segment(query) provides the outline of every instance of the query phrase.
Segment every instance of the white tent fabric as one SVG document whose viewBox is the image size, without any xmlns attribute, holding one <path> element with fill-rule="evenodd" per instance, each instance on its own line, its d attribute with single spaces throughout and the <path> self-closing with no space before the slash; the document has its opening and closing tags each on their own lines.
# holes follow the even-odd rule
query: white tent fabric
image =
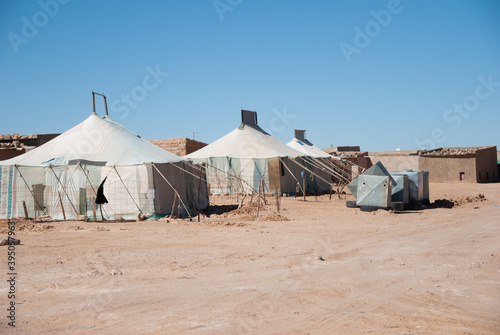
<svg viewBox="0 0 500 335">
<path fill-rule="evenodd" d="M 241 125 L 226 135 L 205 147 L 186 156 L 184 158 L 200 163 L 205 163 L 207 167 L 207 176 L 211 192 L 215 194 L 249 192 L 257 192 L 262 185 L 265 192 L 274 192 L 295 193 L 298 179 L 302 181 L 301 173 L 304 169 L 293 163 L 292 160 L 299 160 L 305 154 L 290 147 L 267 133 L 257 125 L 257 112 L 242 110 L 242 121 Z M 306 172 L 309 185 L 314 188 L 315 182 L 314 177 Z M 304 161 L 305 166 L 310 164 Z"/>
<path fill-rule="evenodd" d="M 267 133 L 258 126 L 249 124 L 242 123 L 239 127 L 212 143 L 186 156 L 187 159 L 204 159 L 218 157 L 227 157 L 243 159 L 266 159 L 276 157 L 294 157 L 302 156 L 303 154 L 289 147 L 282 142 Z"/>
<path fill-rule="evenodd" d="M 295 130 L 295 135 L 294 139 L 287 143 L 288 146 L 302 153 L 302 155 L 314 157 L 320 157 L 329 158 L 332 156 L 315 146 L 309 141 L 305 137 L 305 130 Z"/>
<path fill-rule="evenodd" d="M 166 151 L 141 138 L 107 116 L 101 117 L 93 113 L 86 120 L 47 143 L 24 154 L 5 161 L 0 161 L 0 218 L 5 218 L 47 215 L 54 219 L 74 219 L 80 216 L 93 217 L 93 201 L 96 197 L 98 187 L 105 178 L 104 193 L 109 203 L 103 206 L 103 212 L 108 219 L 117 216 L 128 218 L 136 217 L 139 213 L 153 217 L 171 214 L 172 208 L 180 215 L 196 214 L 197 210 L 206 208 L 209 202 L 206 182 L 199 182 L 198 175 L 205 181 L 205 175 L 182 158 Z M 174 198 L 179 205 L 173 208 Z"/>
<path fill-rule="evenodd" d="M 168 163 L 181 162 L 182 158 L 166 151 L 140 137 L 113 120 L 109 116 L 101 117 L 96 114 L 92 114 L 86 120 L 43 145 L 24 154 L 5 161 L 0 161 L 1 165 L 41 166 L 46 165 L 67 165 L 79 160 L 92 162 L 96 165 L 114 166 L 119 165 L 134 165 L 148 163 Z"/>
</svg>

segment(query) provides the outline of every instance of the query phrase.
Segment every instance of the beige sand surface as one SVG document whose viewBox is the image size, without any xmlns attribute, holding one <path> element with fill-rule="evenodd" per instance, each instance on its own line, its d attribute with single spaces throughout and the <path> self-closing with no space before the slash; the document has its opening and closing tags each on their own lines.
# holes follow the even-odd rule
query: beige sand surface
<svg viewBox="0 0 500 335">
<path fill-rule="evenodd" d="M 23 244 L 16 246 L 16 332 L 7 325 L 7 247 L 0 247 L 0 333 L 45 334 L 431 334 L 500 334 L 500 206 L 500 184 L 472 184 L 444 183 L 431 185 L 431 200 L 485 194 L 487 201 L 469 203 L 449 209 L 442 208 L 398 213 L 383 211 L 368 213 L 344 207 L 345 200 L 309 197 L 306 202 L 293 198 L 282 198 L 282 215 L 290 221 L 263 221 L 263 217 L 274 214 L 276 207 L 268 205 L 259 220 L 248 221 L 249 215 L 213 215 L 200 223 L 183 220 L 130 222 L 47 222 L 33 226 L 18 222 L 16 234 Z M 6 227 L 3 223 L 0 237 L 5 237 Z"/>
</svg>

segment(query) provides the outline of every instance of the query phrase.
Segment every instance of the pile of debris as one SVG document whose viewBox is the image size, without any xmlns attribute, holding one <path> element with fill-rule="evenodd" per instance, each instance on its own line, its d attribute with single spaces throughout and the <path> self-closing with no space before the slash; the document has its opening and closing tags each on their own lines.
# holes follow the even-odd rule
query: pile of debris
<svg viewBox="0 0 500 335">
<path fill-rule="evenodd" d="M 38 137 L 35 135 L 21 135 L 16 133 L 16 134 L 11 135 L 9 134 L 5 135 L 1 135 L 0 133 L 0 148 L 20 148 L 29 147 L 25 143 L 21 142 L 22 140 L 35 139 Z"/>
<path fill-rule="evenodd" d="M 474 148 L 443 148 L 441 149 L 437 149 L 428 151 L 424 151 L 420 152 L 420 155 L 425 156 L 447 156 L 468 155 L 472 155 L 476 153 L 476 149 Z"/>
<path fill-rule="evenodd" d="M 37 135 L 29 134 L 31 135 L 21 135 L 16 133 L 12 135 L 9 134 L 5 135 L 0 134 L 0 141 L 18 140 L 35 139 L 37 138 Z"/>
<path fill-rule="evenodd" d="M 479 202 L 487 201 L 486 196 L 485 198 L 484 194 L 481 193 L 475 196 L 464 196 L 450 199 L 454 204 L 458 206 L 463 205 L 468 203 L 472 203 Z"/>
<path fill-rule="evenodd" d="M 150 142 L 160 147 L 165 150 L 180 156 L 184 156 L 193 152 L 206 146 L 207 144 L 202 142 L 187 138 L 174 138 L 172 139 L 164 139 L 150 140 Z"/>
</svg>

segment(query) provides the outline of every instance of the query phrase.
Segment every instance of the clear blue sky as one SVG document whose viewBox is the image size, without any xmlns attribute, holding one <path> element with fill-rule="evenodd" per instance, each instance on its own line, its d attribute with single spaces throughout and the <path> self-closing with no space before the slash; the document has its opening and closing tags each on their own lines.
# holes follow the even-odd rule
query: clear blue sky
<svg viewBox="0 0 500 335">
<path fill-rule="evenodd" d="M 1 105 L 0 134 L 61 133 L 85 119 L 92 111 L 91 90 L 106 93 L 111 116 L 131 130 L 147 139 L 189 137 L 188 132 L 198 131 L 197 139 L 210 143 L 240 125 L 240 108 L 257 110 L 260 125 L 285 143 L 293 138 L 293 128 L 306 129 L 308 139 L 321 148 L 340 145 L 360 145 L 363 150 L 417 149 L 423 143 L 426 147 L 500 145 L 500 1 L 409 1 L 255 0 L 143 1 L 49 0 L 33 1 L 1 0 L 0 5 L 0 89 Z M 98 113 L 105 114 L 99 98 Z"/>
</svg>

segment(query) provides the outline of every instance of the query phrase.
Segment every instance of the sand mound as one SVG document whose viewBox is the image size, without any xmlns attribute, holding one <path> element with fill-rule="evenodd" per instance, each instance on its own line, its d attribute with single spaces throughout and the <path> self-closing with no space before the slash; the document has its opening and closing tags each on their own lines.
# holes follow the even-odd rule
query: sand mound
<svg viewBox="0 0 500 335">
<path fill-rule="evenodd" d="M 274 215 L 269 215 L 261 218 L 258 220 L 265 221 L 289 221 L 291 220 L 281 215 L 277 214 L 272 214 Z"/>
<path fill-rule="evenodd" d="M 246 221 L 251 221 L 255 220 L 255 214 L 245 213 L 240 213 L 236 211 L 232 211 L 232 212 L 222 214 L 221 217 L 223 218 L 232 219 L 236 219 Z"/>
<path fill-rule="evenodd" d="M 220 217 L 225 218 L 232 219 L 236 219 L 246 221 L 251 221 L 255 220 L 255 216 L 257 213 L 257 204 L 255 203 L 251 203 L 253 204 L 243 205 L 241 208 L 232 210 L 221 214 Z M 264 212 L 269 205 L 267 205 L 261 204 L 260 208 L 259 209 L 260 212 Z"/>
</svg>

